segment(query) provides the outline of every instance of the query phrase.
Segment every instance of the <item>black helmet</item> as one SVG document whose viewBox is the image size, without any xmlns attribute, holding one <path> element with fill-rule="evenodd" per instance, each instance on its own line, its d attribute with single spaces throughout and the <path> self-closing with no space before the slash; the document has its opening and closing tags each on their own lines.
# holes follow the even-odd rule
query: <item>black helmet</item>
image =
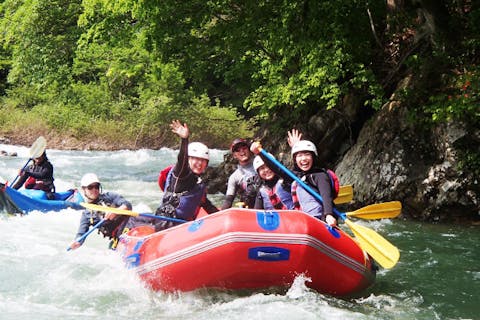
<svg viewBox="0 0 480 320">
<path fill-rule="evenodd" d="M 234 152 L 235 149 L 240 146 L 247 146 L 245 147 L 249 148 L 249 144 L 246 139 L 240 138 L 236 138 L 232 143 L 230 147 L 231 152 Z"/>
</svg>

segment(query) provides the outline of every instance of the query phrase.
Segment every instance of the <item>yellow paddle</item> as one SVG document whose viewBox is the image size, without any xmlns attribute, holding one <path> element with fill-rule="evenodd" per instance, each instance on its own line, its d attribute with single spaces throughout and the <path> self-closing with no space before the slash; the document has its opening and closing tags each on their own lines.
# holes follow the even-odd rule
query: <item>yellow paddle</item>
<svg viewBox="0 0 480 320">
<path fill-rule="evenodd" d="M 370 256 L 380 264 L 383 268 L 388 269 L 392 268 L 398 262 L 400 255 L 398 249 L 386 240 L 373 230 L 363 226 L 355 224 L 346 218 L 345 222 L 352 231 L 360 245 Z"/>
<path fill-rule="evenodd" d="M 362 248 L 369 254 L 383 267 L 387 269 L 393 267 L 398 261 L 399 257 L 399 253 L 398 249 L 376 232 L 366 227 L 359 226 L 348 220 L 346 214 L 340 212 L 334 208 L 334 213 L 338 216 L 342 217 L 350 228 L 357 238 Z M 263 149 L 260 152 L 292 179 L 294 180 L 303 188 L 319 201 L 323 202 L 322 197 L 315 191 L 270 154 Z"/>
<path fill-rule="evenodd" d="M 350 217 L 354 217 L 368 220 L 377 219 L 396 218 L 401 212 L 402 206 L 400 201 L 396 201 L 374 204 L 361 208 L 352 212 L 347 212 L 346 216 Z M 346 185 L 344 186 L 340 186 L 339 192 L 337 198 L 333 199 L 335 204 L 342 204 L 350 202 L 353 200 L 353 189 L 352 185 Z"/>
<path fill-rule="evenodd" d="M 156 219 L 164 220 L 173 222 L 178 223 L 182 223 L 187 222 L 186 220 L 169 217 L 145 213 L 138 213 L 133 211 L 116 208 L 103 206 L 89 203 L 87 203 L 83 202 L 79 204 L 87 209 L 98 211 L 108 212 L 121 215 L 126 215 L 135 217 L 140 216 L 148 217 Z"/>
<path fill-rule="evenodd" d="M 350 185 L 346 185 L 344 186 L 340 186 L 339 191 L 337 198 L 334 199 L 334 203 L 337 204 L 349 203 L 350 202 L 353 200 L 353 187 Z"/>
<path fill-rule="evenodd" d="M 398 216 L 401 212 L 402 207 L 401 202 L 397 201 L 393 201 L 389 202 L 374 204 L 363 207 L 352 212 L 346 212 L 345 215 L 349 217 L 352 216 L 358 218 L 371 220 L 374 219 L 379 219 L 394 218 Z"/>
</svg>

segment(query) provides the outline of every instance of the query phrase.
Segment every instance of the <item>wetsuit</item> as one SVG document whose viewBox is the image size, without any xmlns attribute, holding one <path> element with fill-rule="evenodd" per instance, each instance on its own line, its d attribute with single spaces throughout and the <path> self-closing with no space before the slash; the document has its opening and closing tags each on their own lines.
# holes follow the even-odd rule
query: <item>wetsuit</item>
<svg viewBox="0 0 480 320">
<path fill-rule="evenodd" d="M 104 216 L 106 212 L 102 212 L 87 210 L 83 210 L 79 227 L 75 238 L 77 239 L 84 235 L 88 231 L 90 226 L 97 224 Z M 117 193 L 111 192 L 107 192 L 99 195 L 98 199 L 93 204 L 104 205 L 110 207 L 118 207 L 125 205 L 129 210 L 133 209 L 131 203 Z M 118 225 L 124 225 L 130 216 L 119 215 L 114 219 L 105 221 L 100 229 L 103 234 L 111 238 L 116 237 L 121 233 L 114 229 L 124 229 Z"/>
<path fill-rule="evenodd" d="M 222 205 L 222 209 L 226 209 L 232 207 L 233 202 L 236 194 L 238 194 L 241 202 L 244 202 L 246 207 L 253 208 L 255 203 L 255 197 L 257 193 L 259 185 L 260 180 L 257 175 L 252 162 L 247 165 L 243 166 L 239 164 L 234 172 L 230 176 L 227 184 L 226 199 Z"/>
</svg>

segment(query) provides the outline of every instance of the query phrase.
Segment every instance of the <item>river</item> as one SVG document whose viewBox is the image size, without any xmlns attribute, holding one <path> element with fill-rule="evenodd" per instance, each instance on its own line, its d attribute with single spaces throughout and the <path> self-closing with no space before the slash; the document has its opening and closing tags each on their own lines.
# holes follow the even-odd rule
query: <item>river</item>
<svg viewBox="0 0 480 320">
<path fill-rule="evenodd" d="M 285 292 L 225 292 L 217 290 L 200 290 L 195 292 L 170 294 L 151 291 L 143 286 L 132 270 L 125 269 L 118 254 L 107 249 L 108 241 L 95 232 L 90 235 L 83 246 L 73 252 L 65 250 L 75 236 L 81 212 L 70 209 L 59 212 L 40 213 L 36 212 L 23 216 L 0 216 L 0 320 L 33 319 L 249 319 L 480 319 L 480 236 L 479 227 L 470 226 L 427 224 L 402 220 L 354 221 L 375 230 L 399 248 L 401 255 L 399 263 L 392 269 L 379 271 L 374 285 L 357 297 L 345 299 L 331 297 L 309 290 L 301 277 Z M 79 186 L 79 180 L 84 173 L 93 172 L 97 173 L 105 190 L 121 193 L 133 203 L 135 212 L 153 212 L 159 203 L 161 194 L 156 182 L 158 171 L 176 160 L 176 151 L 169 149 L 107 152 L 95 151 L 65 151 L 48 149 L 47 153 L 55 168 L 56 188 L 60 191 Z M 0 178 L 12 181 L 28 158 L 28 147 L 0 144 L 0 150 L 18 153 L 18 157 L 0 157 Z M 214 166 L 221 162 L 225 151 L 213 150 L 210 165 Z M 222 200 L 222 194 L 209 195 L 218 206 Z"/>
</svg>

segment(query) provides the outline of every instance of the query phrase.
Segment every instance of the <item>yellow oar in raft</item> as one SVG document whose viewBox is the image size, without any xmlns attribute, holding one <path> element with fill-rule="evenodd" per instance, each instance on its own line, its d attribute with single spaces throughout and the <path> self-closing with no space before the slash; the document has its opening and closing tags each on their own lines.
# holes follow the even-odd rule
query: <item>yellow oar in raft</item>
<svg viewBox="0 0 480 320">
<path fill-rule="evenodd" d="M 353 200 L 353 187 L 350 185 L 346 185 L 344 186 L 340 186 L 339 191 L 337 196 L 334 200 L 334 203 L 337 204 L 349 203 L 350 202 Z"/>
</svg>

